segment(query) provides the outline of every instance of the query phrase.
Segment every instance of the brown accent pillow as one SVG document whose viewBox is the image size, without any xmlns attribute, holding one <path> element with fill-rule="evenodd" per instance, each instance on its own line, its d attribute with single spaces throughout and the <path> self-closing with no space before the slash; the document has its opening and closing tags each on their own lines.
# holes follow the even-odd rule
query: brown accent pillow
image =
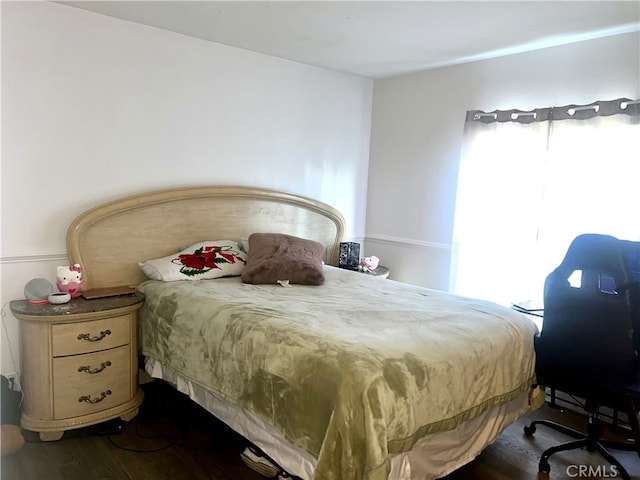
<svg viewBox="0 0 640 480">
<path fill-rule="evenodd" d="M 285 234 L 269 233 L 255 233 L 249 236 L 249 251 L 246 265 L 241 278 L 244 283 L 257 284 L 270 284 L 288 280 L 290 284 L 322 285 L 325 279 L 322 264 L 324 249 L 323 245 L 317 242 Z"/>
</svg>

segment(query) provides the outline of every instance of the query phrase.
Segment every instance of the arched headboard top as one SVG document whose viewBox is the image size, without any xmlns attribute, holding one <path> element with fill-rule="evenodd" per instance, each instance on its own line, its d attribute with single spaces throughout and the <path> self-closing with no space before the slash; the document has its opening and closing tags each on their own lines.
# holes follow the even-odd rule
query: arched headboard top
<svg viewBox="0 0 640 480">
<path fill-rule="evenodd" d="M 208 240 L 239 240 L 257 232 L 284 233 L 318 241 L 325 246 L 325 263 L 337 265 L 339 245 L 344 233 L 345 221 L 340 212 L 329 205 L 303 196 L 271 189 L 237 186 L 201 186 L 161 190 L 130 196 L 95 207 L 78 216 L 69 227 L 67 234 L 67 250 L 71 263 L 81 263 L 87 283 L 85 289 L 138 284 L 147 279 L 138 267 L 139 262 L 172 254 L 193 243 Z"/>
</svg>

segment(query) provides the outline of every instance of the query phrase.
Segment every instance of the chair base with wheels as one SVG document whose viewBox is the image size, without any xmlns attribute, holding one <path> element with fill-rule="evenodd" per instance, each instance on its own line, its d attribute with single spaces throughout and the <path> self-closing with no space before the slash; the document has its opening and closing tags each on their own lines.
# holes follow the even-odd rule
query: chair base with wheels
<svg viewBox="0 0 640 480">
<path fill-rule="evenodd" d="M 550 473 L 549 457 L 558 452 L 584 448 L 591 452 L 597 452 L 608 462 L 616 468 L 619 475 L 625 480 L 631 480 L 630 475 L 622 464 L 609 452 L 608 448 L 630 451 L 636 451 L 640 457 L 640 433 L 638 423 L 638 414 L 633 400 L 629 397 L 626 411 L 629 418 L 629 422 L 635 439 L 635 443 L 620 442 L 603 439 L 603 423 L 599 417 L 599 406 L 589 402 L 585 405 L 585 409 L 588 413 L 588 423 L 586 435 L 578 431 L 561 424 L 548 420 L 537 420 L 524 427 L 524 434 L 531 436 L 535 433 L 537 425 L 544 425 L 573 438 L 578 439 L 573 441 L 551 447 L 544 451 L 539 462 L 539 473 Z"/>
</svg>

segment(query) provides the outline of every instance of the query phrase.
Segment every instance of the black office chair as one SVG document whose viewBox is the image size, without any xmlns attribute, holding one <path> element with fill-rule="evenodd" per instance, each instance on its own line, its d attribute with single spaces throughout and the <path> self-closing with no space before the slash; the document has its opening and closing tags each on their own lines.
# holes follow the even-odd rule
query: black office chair
<svg viewBox="0 0 640 480">
<path fill-rule="evenodd" d="M 561 264 L 547 277 L 544 287 L 544 309 L 542 330 L 535 338 L 537 384 L 583 399 L 588 418 L 587 435 L 550 420 L 537 420 L 524 428 L 525 434 L 534 435 L 537 425 L 545 425 L 579 440 L 552 447 L 543 452 L 539 464 L 539 472 L 550 473 L 549 457 L 558 452 L 586 447 L 589 451 L 598 452 L 611 464 L 615 465 L 622 478 L 630 480 L 629 474 L 618 460 L 609 452 L 608 448 L 635 450 L 640 457 L 640 426 L 638 422 L 638 407 L 640 403 L 640 371 L 634 326 L 639 325 L 640 303 L 638 284 L 630 270 L 622 242 L 612 236 L 588 234 L 577 237 L 571 244 Z M 599 417 L 600 407 L 607 407 L 626 413 L 635 443 L 616 443 L 602 439 L 603 425 Z"/>
</svg>

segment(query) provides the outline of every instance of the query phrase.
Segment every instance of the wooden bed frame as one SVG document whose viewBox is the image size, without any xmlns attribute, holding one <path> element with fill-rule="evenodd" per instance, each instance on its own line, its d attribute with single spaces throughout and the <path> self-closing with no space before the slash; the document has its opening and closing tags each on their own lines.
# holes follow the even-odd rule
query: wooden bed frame
<svg viewBox="0 0 640 480">
<path fill-rule="evenodd" d="M 290 234 L 318 241 L 325 246 L 325 264 L 337 265 L 339 245 L 345 229 L 345 221 L 340 212 L 329 205 L 306 197 L 276 190 L 238 186 L 203 186 L 162 190 L 131 196 L 96 207 L 82 214 L 70 225 L 67 235 L 67 250 L 71 263 L 82 264 L 87 289 L 120 286 L 134 286 L 146 280 L 137 263 L 177 252 L 182 247 L 204 240 L 239 240 L 257 232 L 273 232 Z"/>
</svg>

